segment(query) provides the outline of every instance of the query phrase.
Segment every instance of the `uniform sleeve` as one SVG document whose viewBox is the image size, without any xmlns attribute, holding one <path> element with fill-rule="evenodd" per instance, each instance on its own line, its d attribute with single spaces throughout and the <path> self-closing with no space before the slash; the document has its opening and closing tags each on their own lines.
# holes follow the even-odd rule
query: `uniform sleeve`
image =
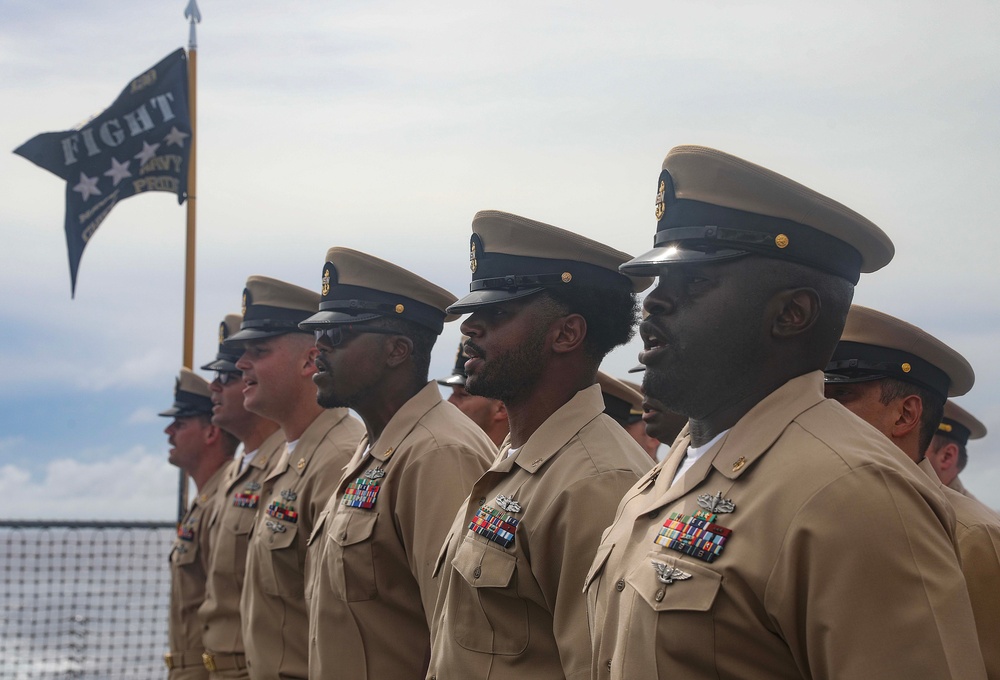
<svg viewBox="0 0 1000 680">
<path fill-rule="evenodd" d="M 444 540 L 460 508 L 475 483 L 487 469 L 490 461 L 485 450 L 457 445 L 448 445 L 424 452 L 419 456 L 413 457 L 403 472 L 395 505 L 393 520 L 404 547 L 410 570 L 418 584 L 424 611 L 430 625 L 437 598 L 438 583 L 432 578 L 433 570 Z"/>
<path fill-rule="evenodd" d="M 637 480 L 639 475 L 627 470 L 617 470 L 584 478 L 563 490 L 547 509 L 537 526 L 530 532 L 528 549 L 531 553 L 531 571 L 553 616 L 553 630 L 566 680 L 590 679 L 593 649 L 588 621 L 587 598 L 582 589 L 605 527 L 611 524 L 620 501 Z"/>
<path fill-rule="evenodd" d="M 890 680 L 961 678 L 986 678 L 968 596 L 949 532 L 950 507 L 901 473 L 872 465 L 852 470 L 821 489 L 800 508 L 789 528 L 766 586 L 764 606 L 804 676 L 819 680 L 869 677 Z"/>
<path fill-rule="evenodd" d="M 989 678 L 1000 678 L 1000 525 L 978 525 L 971 528 L 959 538 L 959 549 L 978 634 L 979 641 Z"/>
</svg>

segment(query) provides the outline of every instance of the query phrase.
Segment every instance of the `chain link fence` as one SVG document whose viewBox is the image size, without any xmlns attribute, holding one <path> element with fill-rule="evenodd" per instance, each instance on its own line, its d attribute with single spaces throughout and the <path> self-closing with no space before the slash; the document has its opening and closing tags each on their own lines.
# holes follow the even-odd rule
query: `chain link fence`
<svg viewBox="0 0 1000 680">
<path fill-rule="evenodd" d="M 65 679 L 112 680 L 164 679 L 167 673 L 162 658 L 166 650 L 170 581 L 168 554 L 176 530 L 173 522 L 0 521 L 0 680 L 61 680 Z"/>
</svg>

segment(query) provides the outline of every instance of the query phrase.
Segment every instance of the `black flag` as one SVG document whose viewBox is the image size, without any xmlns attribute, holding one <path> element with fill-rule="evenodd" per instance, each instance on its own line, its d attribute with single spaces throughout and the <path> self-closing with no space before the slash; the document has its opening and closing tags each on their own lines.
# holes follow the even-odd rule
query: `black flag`
<svg viewBox="0 0 1000 680">
<path fill-rule="evenodd" d="M 184 49 L 179 49 L 132 81 L 109 108 L 77 129 L 38 135 L 13 151 L 67 181 L 65 226 L 71 277 L 71 289 L 74 294 L 78 267 L 84 249 L 98 227 L 118 202 L 135 194 L 151 191 L 176 192 L 180 204 L 186 199 L 191 130 L 188 97 L 187 57 Z"/>
</svg>

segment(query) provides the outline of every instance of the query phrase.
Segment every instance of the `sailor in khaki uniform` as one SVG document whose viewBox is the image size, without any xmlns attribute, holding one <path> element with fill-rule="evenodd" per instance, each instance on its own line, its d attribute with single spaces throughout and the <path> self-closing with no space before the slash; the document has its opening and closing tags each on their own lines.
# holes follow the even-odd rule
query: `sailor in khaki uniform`
<svg viewBox="0 0 1000 680">
<path fill-rule="evenodd" d="M 209 385 L 205 380 L 186 368 L 182 368 L 176 384 L 173 406 L 158 415 L 174 419 L 165 431 L 171 446 L 169 462 L 185 471 L 195 482 L 198 492 L 180 523 L 170 555 L 171 585 L 169 628 L 170 652 L 164 656 L 171 680 L 191 680 L 207 678 L 208 674 L 202 663 L 203 646 L 202 631 L 196 612 L 205 598 L 206 574 L 211 548 L 208 521 L 217 506 L 217 491 L 237 446 L 235 438 L 210 423 L 212 406 Z"/>
<path fill-rule="evenodd" d="M 228 469 L 221 487 L 217 508 L 210 519 L 212 549 L 208 567 L 205 601 L 197 611 L 202 624 L 205 649 L 203 660 L 212 680 L 233 680 L 250 678 L 246 666 L 239 606 L 244 579 L 248 539 L 260 506 L 260 491 L 263 480 L 277 462 L 284 447 L 284 436 L 276 422 L 244 409 L 242 372 L 234 365 L 242 352 L 225 341 L 241 327 L 242 315 L 230 314 L 220 323 L 218 352 L 215 359 L 200 368 L 215 371 L 215 378 L 210 385 L 212 393 L 212 423 L 235 436 L 242 443 L 243 451 Z"/>
<path fill-rule="evenodd" d="M 467 339 L 463 336 L 459 343 L 455 364 L 451 375 L 435 380 L 438 384 L 450 388 L 453 393 L 446 399 L 463 413 L 479 425 L 496 446 L 500 446 L 509 432 L 509 426 L 506 408 L 502 401 L 469 394 L 465 387 L 467 378 L 464 366 L 467 359 L 464 352 L 464 341 Z"/>
<path fill-rule="evenodd" d="M 591 655 L 585 603 L 580 588 L 602 527 L 611 521 L 620 496 L 652 465 L 650 459 L 629 435 L 607 415 L 596 373 L 604 355 L 633 336 L 637 315 L 636 293 L 649 286 L 650 280 L 632 282 L 616 270 L 630 256 L 565 230 L 506 213 L 484 210 L 472 220 L 471 292 L 448 311 L 473 313 L 461 326 L 466 336 L 468 392 L 505 401 L 511 431 L 492 467 L 481 477 L 459 509 L 434 569 L 440 585 L 428 678 L 445 679 L 487 678 L 580 679 L 590 675 Z"/>
<path fill-rule="evenodd" d="M 836 400 L 877 429 L 903 451 L 934 482 L 941 483 L 936 472 L 924 455 L 932 438 L 939 429 L 947 397 L 964 395 L 972 388 L 975 378 L 971 366 L 958 352 L 917 327 L 872 309 L 854 305 L 849 313 L 842 338 L 826 371 L 826 396 Z M 975 616 L 980 645 L 989 679 L 1000 680 L 1000 516 L 979 502 L 942 485 L 945 497 L 954 509 L 958 552 Z"/>
<path fill-rule="evenodd" d="M 967 497 L 975 499 L 974 495 L 966 489 L 959 476 L 968 463 L 967 445 L 969 440 L 983 438 L 988 433 L 985 425 L 967 411 L 954 402 L 950 400 L 945 403 L 943 418 L 926 452 L 926 456 L 942 483 Z"/>
<path fill-rule="evenodd" d="M 239 332 L 230 337 L 230 342 L 242 342 L 244 351 L 235 366 L 243 372 L 245 409 L 279 423 L 286 445 L 275 466 L 260 485 L 256 519 L 248 542 L 245 580 L 240 604 L 244 645 L 249 673 L 252 680 L 303 679 L 308 675 L 308 623 L 305 595 L 305 561 L 307 540 L 364 431 L 362 425 L 343 408 L 324 409 L 316 403 L 313 379 L 317 351 L 312 336 L 300 330 L 298 324 L 315 312 L 320 296 L 304 288 L 265 277 L 250 276 L 244 292 L 244 318 Z"/>
<path fill-rule="evenodd" d="M 630 384 L 626 381 L 615 378 L 599 370 L 597 377 L 605 403 L 605 413 L 621 425 L 645 451 L 652 461 L 657 461 L 656 453 L 660 445 L 658 440 L 647 434 L 642 418 L 644 412 L 642 407 L 643 395 L 639 386 Z"/>
<path fill-rule="evenodd" d="M 430 649 L 430 618 L 437 591 L 431 576 L 434 561 L 456 507 L 497 453 L 484 431 L 441 397 L 436 383 L 427 381 L 431 349 L 449 317 L 444 310 L 456 296 L 395 265 L 348 248 L 330 248 L 323 270 L 321 310 L 300 325 L 315 332 L 318 349 L 317 398 L 321 406 L 354 408 L 368 429 L 313 530 L 308 553 L 309 647 L 309 677 L 315 680 L 422 679 Z"/>
<path fill-rule="evenodd" d="M 665 459 L 626 494 L 594 558 L 585 585 L 594 640 L 594 678 L 777 679 L 880 679 L 985 678 L 971 609 L 952 541 L 955 516 L 939 490 L 888 440 L 823 393 L 823 372 L 839 338 L 860 273 L 877 270 L 892 258 L 892 243 L 873 223 L 840 204 L 767 169 L 704 147 L 676 147 L 667 156 L 657 184 L 655 248 L 621 267 L 628 274 L 660 277 L 643 302 L 648 315 L 640 326 L 645 392 L 690 419 Z"/>
</svg>

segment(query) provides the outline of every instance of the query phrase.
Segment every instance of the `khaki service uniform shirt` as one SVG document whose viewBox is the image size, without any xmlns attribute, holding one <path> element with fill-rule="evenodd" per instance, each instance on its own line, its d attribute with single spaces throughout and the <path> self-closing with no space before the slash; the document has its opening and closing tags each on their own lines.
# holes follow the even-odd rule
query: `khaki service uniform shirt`
<svg viewBox="0 0 1000 680">
<path fill-rule="evenodd" d="M 986 678 L 969 601 L 953 544 L 954 514 L 941 493 L 893 443 L 835 401 L 823 397 L 823 373 L 816 371 L 793 379 L 763 399 L 671 486 L 671 480 L 690 443 L 688 428 L 683 429 L 666 460 L 638 482 L 621 501 L 614 523 L 605 533 L 585 584 L 594 639 L 594 679 L 668 678 L 734 680 L 975 679 Z"/>
<path fill-rule="evenodd" d="M 437 594 L 437 583 L 431 579 L 434 562 L 456 509 L 496 455 L 496 446 L 474 422 L 441 397 L 437 384 L 431 381 L 394 414 L 375 443 L 363 438 L 339 485 L 316 524 L 308 552 L 310 583 L 307 587 L 310 621 L 309 678 L 316 680 L 344 679 L 399 680 L 423 678 L 430 651 L 429 620 Z"/>
<path fill-rule="evenodd" d="M 202 629 L 196 613 L 205 599 L 206 577 L 211 549 L 209 519 L 218 502 L 217 491 L 233 463 L 228 463 L 217 470 L 199 491 L 180 523 L 170 554 L 171 588 L 168 631 L 170 651 L 166 658 L 170 680 L 203 680 L 209 676 L 202 662 L 203 645 Z"/>
<path fill-rule="evenodd" d="M 490 470 L 482 476 L 460 508 L 437 563 L 436 578 L 441 582 L 428 678 L 453 680 L 589 678 L 591 663 L 590 637 L 581 587 L 603 529 L 611 521 L 620 498 L 653 463 L 626 431 L 606 414 L 600 386 L 595 385 L 582 390 L 546 420 L 514 455 L 508 457 L 509 439 Z"/>
<path fill-rule="evenodd" d="M 308 621 L 304 590 L 306 542 L 364 431 L 363 425 L 343 408 L 324 410 L 302 434 L 293 451 L 284 454 L 276 467 L 265 479 L 260 511 L 249 539 L 245 580 L 240 607 L 243 614 L 243 636 L 250 676 L 253 680 L 304 679 L 308 674 Z"/>
<path fill-rule="evenodd" d="M 216 671 L 210 672 L 211 679 L 232 679 L 249 677 L 245 662 L 240 611 L 240 600 L 244 582 L 246 558 L 250 532 L 260 511 L 264 480 L 280 459 L 285 447 L 284 433 L 279 429 L 262 442 L 256 453 L 241 473 L 241 461 L 235 461 L 219 490 L 220 498 L 211 526 L 212 546 L 208 569 L 205 601 L 197 611 L 204 630 L 203 637 L 206 653 L 212 656 Z"/>
<path fill-rule="evenodd" d="M 959 556 L 974 614 L 980 647 L 986 666 L 989 680 L 1000 680 L 1000 515 L 978 501 L 963 495 L 957 491 L 942 485 L 943 492 L 954 510 L 956 519 L 956 536 Z M 926 457 L 919 465 L 931 480 L 940 484 L 939 479 Z"/>
<path fill-rule="evenodd" d="M 974 500 L 979 500 L 963 485 L 958 475 L 946 486 L 949 488 L 965 496 Z"/>
</svg>

